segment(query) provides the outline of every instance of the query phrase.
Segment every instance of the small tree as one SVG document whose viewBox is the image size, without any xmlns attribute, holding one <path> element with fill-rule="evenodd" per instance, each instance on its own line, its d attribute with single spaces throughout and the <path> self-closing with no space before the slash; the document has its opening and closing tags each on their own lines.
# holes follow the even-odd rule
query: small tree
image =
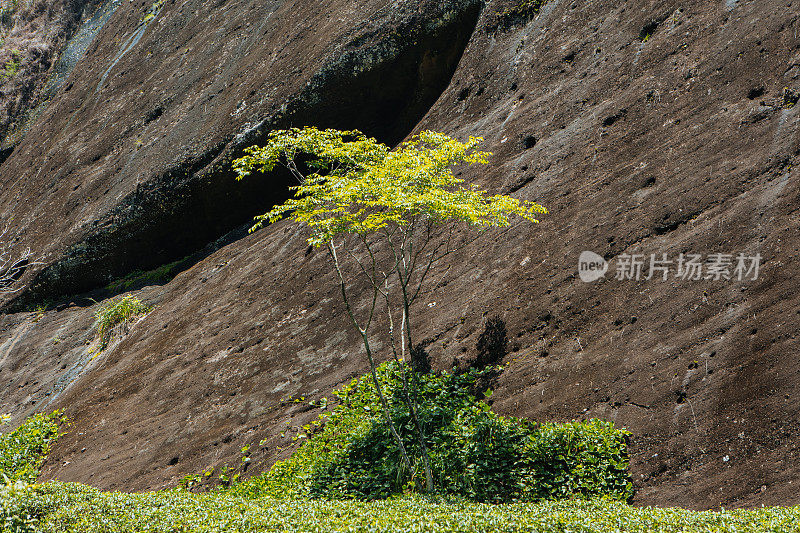
<svg viewBox="0 0 800 533">
<path fill-rule="evenodd" d="M 429 286 L 437 264 L 463 246 L 457 230 L 461 227 L 477 229 L 509 226 L 513 216 L 537 223 L 537 215 L 548 212 L 540 204 L 522 201 L 503 195 L 490 195 L 452 174 L 455 165 L 487 164 L 490 154 L 477 149 L 483 139 L 471 137 L 465 144 L 440 133 L 425 131 L 403 143 L 394 151 L 357 131 L 318 130 L 314 128 L 273 131 L 263 147 L 252 147 L 233 164 L 240 180 L 254 171 L 269 172 L 281 163 L 300 183 L 293 187 L 294 197 L 257 218 L 257 223 L 250 231 L 286 217 L 304 224 L 310 229 L 309 244 L 327 249 L 336 273 L 343 302 L 350 321 L 361 337 L 375 386 L 383 407 L 387 422 L 406 466 L 412 468 L 411 460 L 394 423 L 375 371 L 376 365 L 370 335 L 379 313 L 385 313 L 391 356 L 404 364 L 408 353 L 412 369 L 426 368 L 425 352 L 414 340 L 413 305 Z M 424 465 L 427 490 L 432 490 L 433 483 L 423 429 L 416 414 L 415 376 L 412 371 L 409 379 L 403 373 L 403 385 Z M 358 312 L 347 283 L 359 277 L 366 282 L 369 299 L 366 311 Z"/>
</svg>

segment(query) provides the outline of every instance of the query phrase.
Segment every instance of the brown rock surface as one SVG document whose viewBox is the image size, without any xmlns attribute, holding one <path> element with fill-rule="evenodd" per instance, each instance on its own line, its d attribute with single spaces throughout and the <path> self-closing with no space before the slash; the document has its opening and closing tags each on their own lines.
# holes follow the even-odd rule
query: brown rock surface
<svg viewBox="0 0 800 533">
<path fill-rule="evenodd" d="M 84 0 L 40 0 L 33 2 L 15 0 L 4 2 L 0 8 L 0 164 L 11 153 L 16 139 L 20 137 L 26 126 L 28 114 L 38 103 L 50 97 L 48 84 L 60 52 L 64 47 L 66 40 L 73 35 L 84 15 L 89 19 L 94 11 L 95 2 Z"/>
<path fill-rule="evenodd" d="M 0 214 L 14 218 L 21 242 L 40 248 L 69 285 L 59 289 L 57 276 L 39 275 L 27 303 L 52 296 L 82 302 L 76 295 L 134 270 L 175 260 L 218 238 L 285 193 L 276 177 L 232 184 L 223 168 L 240 147 L 264 132 L 241 135 L 251 124 L 317 123 L 324 126 L 361 127 L 392 142 L 414 129 L 436 129 L 459 137 L 483 135 L 493 163 L 464 175 L 487 188 L 543 202 L 552 212 L 539 224 L 483 234 L 449 263 L 447 277 L 420 305 L 418 326 L 438 369 L 471 357 L 486 316 L 498 313 L 507 323 L 513 350 L 494 394 L 496 411 L 547 421 L 600 416 L 632 431 L 632 470 L 639 504 L 678 505 L 694 508 L 798 504 L 800 438 L 798 254 L 800 250 L 799 113 L 792 101 L 800 88 L 800 6 L 770 1 L 666 2 L 548 2 L 533 21 L 492 31 L 497 15 L 514 2 L 487 2 L 451 80 L 447 67 L 461 51 L 427 22 L 449 19 L 434 2 L 169 2 L 95 93 L 104 71 L 142 18 L 144 3 L 122 4 L 61 91 L 0 169 Z M 87 351 L 94 307 L 73 306 L 47 312 L 36 322 L 32 313 L 9 313 L 0 318 L 0 411 L 10 411 L 17 421 L 34 411 L 64 407 L 75 423 L 51 454 L 42 477 L 80 481 L 106 488 L 138 490 L 173 485 L 184 474 L 235 460 L 242 445 L 268 440 L 254 455 L 257 470 L 289 452 L 280 432 L 319 414 L 294 398 L 315 399 L 365 369 L 356 338 L 347 328 L 324 253 L 308 249 L 298 228 L 284 222 L 225 245 L 166 284 L 143 288 L 138 295 L 156 307 L 120 341 L 95 358 Z M 758 280 L 614 280 L 620 254 L 708 253 L 762 255 Z M 588 249 L 612 261 L 605 280 L 584 284 L 577 275 L 578 256 Z M 377 96 L 397 83 L 382 83 L 397 64 L 411 89 L 426 92 L 397 101 Z M 397 28 L 429 36 L 426 46 L 392 55 Z M 353 49 L 357 80 L 343 91 L 346 51 Z M 427 113 L 422 112 L 438 86 L 443 92 Z M 469 3 L 454 2 L 465 14 L 457 20 L 470 21 Z"/>
</svg>

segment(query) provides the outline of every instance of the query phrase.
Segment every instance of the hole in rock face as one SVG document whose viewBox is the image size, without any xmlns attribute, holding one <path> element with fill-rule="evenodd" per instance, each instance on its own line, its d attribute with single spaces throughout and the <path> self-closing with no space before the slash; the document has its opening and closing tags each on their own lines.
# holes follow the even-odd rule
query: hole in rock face
<svg viewBox="0 0 800 533">
<path fill-rule="evenodd" d="M 145 119 L 145 124 L 149 124 L 149 123 L 154 121 L 161 117 L 164 111 L 162 107 L 159 106 L 148 113 Z"/>
<path fill-rule="evenodd" d="M 638 38 L 639 40 L 644 42 L 650 38 L 659 26 L 660 22 L 656 20 L 653 20 L 646 24 L 640 31 Z"/>
<path fill-rule="evenodd" d="M 526 150 L 533 148 L 536 144 L 537 143 L 537 139 L 532 135 L 527 135 L 523 140 L 523 145 Z"/>
<path fill-rule="evenodd" d="M 14 147 L 13 146 L 8 148 L 0 150 L 0 165 L 2 165 L 9 156 L 13 153 L 14 149 Z"/>
<path fill-rule="evenodd" d="M 608 117 L 603 120 L 602 125 L 604 127 L 610 127 L 620 119 L 625 117 L 627 113 L 627 109 L 622 109 L 615 114 Z"/>
<path fill-rule="evenodd" d="M 751 100 L 757 99 L 765 94 L 765 88 L 764 86 L 760 86 L 758 87 L 752 88 L 748 93 L 747 98 Z"/>
</svg>

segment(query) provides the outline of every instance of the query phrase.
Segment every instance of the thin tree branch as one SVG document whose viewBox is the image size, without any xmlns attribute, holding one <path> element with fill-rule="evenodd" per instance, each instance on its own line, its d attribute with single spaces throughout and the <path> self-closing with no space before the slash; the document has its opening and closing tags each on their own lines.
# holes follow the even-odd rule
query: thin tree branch
<svg viewBox="0 0 800 533">
<path fill-rule="evenodd" d="M 360 327 L 351 307 L 347 294 L 346 285 L 336 250 L 335 244 L 332 239 L 327 245 L 329 253 L 333 259 L 339 281 L 341 292 L 348 316 L 356 329 L 360 332 L 367 356 L 374 385 L 379 396 L 387 423 L 400 451 L 407 469 L 409 472 L 413 469 L 411 463 L 404 445 L 391 417 L 389 406 L 384 394 L 376 373 L 376 367 L 373 356 L 366 329 Z"/>
<path fill-rule="evenodd" d="M 25 271 L 29 268 L 33 266 L 42 264 L 39 257 L 34 257 L 34 254 L 29 247 L 24 249 L 19 254 L 13 254 L 11 247 L 6 238 L 9 232 L 9 228 L 7 224 L 0 232 L 0 295 L 8 295 L 22 290 L 25 286 L 20 281 Z"/>
</svg>

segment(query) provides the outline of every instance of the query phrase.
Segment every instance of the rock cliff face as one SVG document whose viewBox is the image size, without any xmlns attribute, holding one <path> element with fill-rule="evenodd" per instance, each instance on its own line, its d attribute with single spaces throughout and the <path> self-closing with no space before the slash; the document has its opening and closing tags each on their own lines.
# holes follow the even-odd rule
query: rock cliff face
<svg viewBox="0 0 800 533">
<path fill-rule="evenodd" d="M 0 409 L 21 420 L 32 412 L 64 407 L 75 423 L 53 451 L 42 476 L 134 491 L 174 485 L 182 475 L 236 460 L 240 447 L 254 442 L 254 472 L 291 452 L 287 425 L 302 425 L 320 413 L 307 403 L 365 370 L 357 339 L 347 328 L 325 254 L 308 248 L 298 227 L 283 222 L 248 236 L 243 229 L 251 218 L 287 196 L 287 177 L 278 174 L 234 182 L 229 161 L 274 128 L 295 125 L 358 128 L 392 145 L 421 128 L 485 138 L 492 165 L 463 174 L 485 188 L 541 202 L 552 211 L 540 224 L 482 234 L 447 265 L 447 275 L 416 311 L 436 369 L 470 362 L 488 315 L 501 315 L 511 335 L 510 364 L 495 388 L 496 411 L 543 420 L 600 417 L 629 428 L 637 503 L 696 507 L 799 503 L 796 488 L 800 471 L 800 372 L 798 368 L 800 214 L 799 157 L 800 5 L 784 1 L 655 2 L 644 0 L 582 2 L 501 0 L 395 1 L 183 0 L 108 2 L 32 2 L 9 17 L 0 54 L 10 76 L 1 76 L 0 220 L 11 221 L 13 243 L 41 252 L 44 264 L 25 271 L 26 290 L 4 300 L 0 324 Z M 100 355 L 88 353 L 95 302 L 114 294 L 116 279 L 178 261 L 172 281 L 131 285 L 155 309 Z M 733 280 L 676 278 L 678 256 L 733 254 Z M 591 250 L 611 262 L 605 278 L 588 284 L 578 276 L 578 257 Z M 734 270 L 737 255 L 760 256 L 760 272 L 740 281 Z M 641 279 L 615 279 L 616 270 L 635 254 L 645 262 Z M 647 280 L 652 254 L 675 261 L 665 281 L 660 271 Z M 45 301 L 52 305 L 43 315 L 29 311 Z"/>
</svg>

